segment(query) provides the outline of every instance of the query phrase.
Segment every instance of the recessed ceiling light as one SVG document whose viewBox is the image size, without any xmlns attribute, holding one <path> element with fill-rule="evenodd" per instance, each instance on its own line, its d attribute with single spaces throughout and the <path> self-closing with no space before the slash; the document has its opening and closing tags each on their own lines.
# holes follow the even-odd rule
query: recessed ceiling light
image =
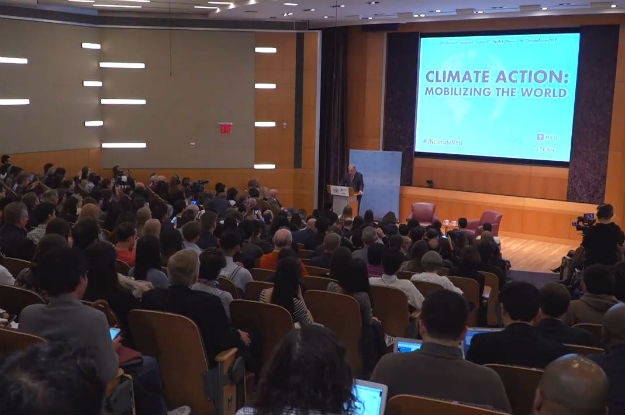
<svg viewBox="0 0 625 415">
<path fill-rule="evenodd" d="M 328 19 L 330 17 L 328 15 L 324 15 L 323 17 L 324 19 Z"/>
<path fill-rule="evenodd" d="M 81 42 L 81 47 L 85 49 L 94 49 L 98 50 L 101 49 L 101 44 L 97 43 L 93 43 L 83 42 L 82 44 Z"/>
<path fill-rule="evenodd" d="M 283 5 L 288 6 L 297 6 L 300 4 L 296 3 L 286 2 L 284 3 L 283 4 Z"/>
<path fill-rule="evenodd" d="M 307 12 L 313 12 L 317 10 L 313 8 L 308 8 L 310 9 L 305 9 L 302 11 Z"/>
<path fill-rule="evenodd" d="M 542 7 L 541 10 L 543 11 L 547 11 L 548 9 L 548 7 Z"/>
<path fill-rule="evenodd" d="M 247 3 L 247 5 L 253 5 L 257 4 L 257 1 L 255 0 L 249 0 Z"/>
<path fill-rule="evenodd" d="M 273 47 L 255 47 L 255 51 L 256 53 L 273 54 L 277 53 L 277 48 Z"/>
<path fill-rule="evenodd" d="M 293 12 L 285 12 L 284 14 L 283 12 L 283 17 L 285 17 L 292 16 L 293 14 Z"/>
<path fill-rule="evenodd" d="M 126 2 L 143 3 L 149 3 L 152 1 L 150 0 L 115 0 L 118 1 Z"/>
<path fill-rule="evenodd" d="M 274 83 L 255 83 L 255 89 L 276 89 L 277 85 Z"/>
<path fill-rule="evenodd" d="M 435 11 L 436 13 L 440 13 L 442 11 L 440 9 L 436 9 Z"/>
<path fill-rule="evenodd" d="M 5 57 L 0 56 L 0 63 L 15 64 L 27 64 L 29 59 L 25 58 Z"/>
<path fill-rule="evenodd" d="M 216 6 L 207 6 L 195 5 L 194 8 L 199 9 L 204 9 L 215 10 L 217 12 L 221 11 L 220 10 L 220 8 Z"/>
<path fill-rule="evenodd" d="M 618 6 L 615 4 L 611 4 L 610 6 L 611 8 L 615 8 Z"/>
<path fill-rule="evenodd" d="M 255 123 L 255 127 L 262 127 L 267 128 L 274 127 L 276 126 L 276 122 L 274 121 L 256 121 Z"/>
<path fill-rule="evenodd" d="M 133 69 L 145 69 L 145 63 L 139 62 L 100 62 L 99 65 L 100 68 L 112 68 Z"/>
<path fill-rule="evenodd" d="M 0 105 L 5 106 L 30 105 L 30 100 L 28 99 L 0 99 Z"/>
<path fill-rule="evenodd" d="M 368 4 L 371 5 L 379 4 L 381 2 L 379 1 L 369 1 Z"/>
<path fill-rule="evenodd" d="M 83 83 L 82 83 L 84 87 L 102 87 L 103 84 L 102 81 L 83 81 Z"/>
<path fill-rule="evenodd" d="M 103 126 L 103 124 L 104 124 L 102 120 L 93 120 L 91 121 L 84 121 L 84 125 L 87 127 L 96 127 Z"/>
<path fill-rule="evenodd" d="M 485 13 L 481 10 L 478 10 L 474 13 L 478 14 L 482 14 Z"/>
<path fill-rule="evenodd" d="M 106 4 L 95 4 L 91 5 L 94 7 L 111 8 L 142 8 L 141 6 L 137 5 L 124 5 Z"/>
<path fill-rule="evenodd" d="M 100 103 L 104 105 L 145 105 L 147 100 L 143 99 L 102 99 L 101 98 Z"/>
<path fill-rule="evenodd" d="M 220 5 L 228 5 L 228 6 L 233 4 L 232 2 L 218 1 L 207 1 L 207 4 Z"/>
<path fill-rule="evenodd" d="M 145 142 L 110 142 L 106 143 L 101 143 L 101 148 L 118 149 L 142 149 L 147 147 L 147 146 Z"/>
<path fill-rule="evenodd" d="M 93 3 L 96 1 L 94 0 L 68 0 L 69 2 L 86 3 Z"/>
</svg>

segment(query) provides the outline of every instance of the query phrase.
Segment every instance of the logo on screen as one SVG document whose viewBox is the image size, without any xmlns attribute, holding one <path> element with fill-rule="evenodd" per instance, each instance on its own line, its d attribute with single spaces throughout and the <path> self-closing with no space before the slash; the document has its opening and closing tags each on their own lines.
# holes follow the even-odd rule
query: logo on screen
<svg viewBox="0 0 625 415">
<path fill-rule="evenodd" d="M 539 141 L 543 141 L 545 136 L 544 134 L 540 133 L 538 133 L 537 136 L 537 140 Z"/>
</svg>

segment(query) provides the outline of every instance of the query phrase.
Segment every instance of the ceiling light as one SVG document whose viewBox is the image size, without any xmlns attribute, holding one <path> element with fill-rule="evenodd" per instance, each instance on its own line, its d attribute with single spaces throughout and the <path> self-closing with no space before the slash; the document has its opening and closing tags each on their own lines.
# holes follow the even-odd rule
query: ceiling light
<svg viewBox="0 0 625 415">
<path fill-rule="evenodd" d="M 30 105 L 30 100 L 28 99 L 0 99 L 0 105 L 5 106 Z"/>
<path fill-rule="evenodd" d="M 436 13 L 440 13 L 442 11 L 440 9 L 436 9 L 435 11 Z"/>
<path fill-rule="evenodd" d="M 324 15 L 323 17 L 324 19 L 328 19 L 330 17 L 328 15 Z"/>
<path fill-rule="evenodd" d="M 617 8 L 617 5 L 615 4 L 611 4 L 610 7 L 613 8 Z"/>
<path fill-rule="evenodd" d="M 116 149 L 142 149 L 147 147 L 146 143 L 144 142 L 109 142 L 105 143 L 101 143 L 101 148 Z"/>
<path fill-rule="evenodd" d="M 0 63 L 15 64 L 27 64 L 29 59 L 25 58 L 5 57 L 0 56 Z"/>
<path fill-rule="evenodd" d="M 276 89 L 277 85 L 274 83 L 255 83 L 255 89 Z"/>
<path fill-rule="evenodd" d="M 296 3 L 285 2 L 284 4 L 283 2 L 283 5 L 288 6 L 297 6 L 300 4 Z"/>
<path fill-rule="evenodd" d="M 255 123 L 255 127 L 266 127 L 264 128 L 270 127 L 274 127 L 276 126 L 276 122 L 274 121 L 256 121 Z"/>
<path fill-rule="evenodd" d="M 145 105 L 147 100 L 143 99 L 102 99 L 101 98 L 100 103 L 104 105 Z"/>
<path fill-rule="evenodd" d="M 152 1 L 150 0 L 116 0 L 119 1 L 127 2 L 144 3 L 149 3 Z"/>
<path fill-rule="evenodd" d="M 124 5 L 104 4 L 93 4 L 93 7 L 113 8 L 141 8 L 141 6 L 137 5 Z"/>
<path fill-rule="evenodd" d="M 255 52 L 258 53 L 273 54 L 277 53 L 277 48 L 273 47 L 255 47 Z"/>
<path fill-rule="evenodd" d="M 230 5 L 234 4 L 232 2 L 218 1 L 207 1 L 207 4 L 220 5 Z"/>
<path fill-rule="evenodd" d="M 101 49 L 101 44 L 97 43 L 93 43 L 83 42 L 82 44 L 81 42 L 81 47 L 85 49 L 97 49 L 97 50 Z"/>
<path fill-rule="evenodd" d="M 307 8 L 309 9 L 305 9 L 302 11 L 307 12 L 313 12 L 317 10 L 314 8 Z"/>
<path fill-rule="evenodd" d="M 68 0 L 69 2 L 86 3 L 93 3 L 96 1 L 94 0 Z"/>
<path fill-rule="evenodd" d="M 103 126 L 103 124 L 104 124 L 102 120 L 93 120 L 91 121 L 85 121 L 84 124 L 87 127 L 96 127 Z"/>
<path fill-rule="evenodd" d="M 548 9 L 548 7 L 542 7 L 541 10 L 543 11 L 547 11 Z"/>
<path fill-rule="evenodd" d="M 99 65 L 100 68 L 113 68 L 134 69 L 144 69 L 145 67 L 145 63 L 133 62 L 100 62 Z"/>
<path fill-rule="evenodd" d="M 381 2 L 379 1 L 369 1 L 368 4 L 371 5 L 379 4 Z"/>
<path fill-rule="evenodd" d="M 275 169 L 276 167 L 276 165 L 272 163 L 255 163 L 254 165 L 254 169 Z"/>
<path fill-rule="evenodd" d="M 253 5 L 257 4 L 257 1 L 255 0 L 249 0 L 247 3 L 247 5 Z"/>
<path fill-rule="evenodd" d="M 478 10 L 474 13 L 478 14 L 482 14 L 485 12 L 481 10 Z"/>
<path fill-rule="evenodd" d="M 83 81 L 83 83 L 82 83 L 84 87 L 102 87 L 103 84 L 102 81 Z"/>
<path fill-rule="evenodd" d="M 220 10 L 220 8 L 216 6 L 205 6 L 197 5 L 193 7 L 197 9 L 208 9 L 215 10 L 217 12 L 221 11 Z"/>
</svg>

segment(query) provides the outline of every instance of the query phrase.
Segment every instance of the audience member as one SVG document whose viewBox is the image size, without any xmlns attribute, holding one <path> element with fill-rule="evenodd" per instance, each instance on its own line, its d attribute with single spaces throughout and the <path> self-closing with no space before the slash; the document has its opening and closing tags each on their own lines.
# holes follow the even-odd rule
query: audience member
<svg viewBox="0 0 625 415">
<path fill-rule="evenodd" d="M 474 279 L 479 285 L 480 298 L 483 292 L 485 283 L 484 276 L 478 272 L 482 262 L 477 248 L 471 244 L 463 248 L 460 254 L 460 263 L 450 271 L 450 275 Z"/>
<path fill-rule="evenodd" d="M 624 302 L 625 300 L 625 262 L 619 262 L 614 268 L 614 274 L 615 284 L 614 295 L 619 301 Z"/>
<path fill-rule="evenodd" d="M 464 340 L 467 329 L 466 325 L 469 313 L 468 303 L 461 295 L 447 290 L 441 290 L 432 294 L 424 301 L 419 322 L 419 329 L 424 342 L 420 350 L 412 352 L 388 354 L 381 359 L 373 372 L 372 381 L 387 384 L 389 398 L 401 394 L 416 395 L 483 406 L 506 412 L 511 410 L 503 384 L 496 372 L 489 368 L 464 360 L 461 349 L 457 345 Z"/>
<path fill-rule="evenodd" d="M 37 224 L 36 227 L 31 230 L 27 233 L 27 238 L 31 240 L 35 245 L 39 243 L 40 239 L 45 235 L 47 226 L 50 221 L 55 218 L 55 210 L 56 206 L 50 203 L 45 202 L 37 205 L 34 209 L 32 213 L 33 218 L 35 223 Z"/>
<path fill-rule="evenodd" d="M 500 288 L 506 283 L 506 273 L 505 266 L 502 267 L 499 261 L 499 249 L 497 245 L 494 241 L 484 237 L 477 246 L 481 260 L 481 264 L 478 268 L 479 270 L 491 273 L 497 276 Z"/>
<path fill-rule="evenodd" d="M 136 217 L 135 216 L 136 223 L 137 237 L 139 238 L 143 236 L 143 231 L 145 224 L 151 217 L 151 212 L 147 206 L 143 206 L 137 210 Z M 81 214 L 82 216 L 82 209 Z M 84 211 L 84 205 L 83 208 Z"/>
<path fill-rule="evenodd" d="M 29 219 L 28 212 L 25 204 L 21 202 L 11 202 L 4 207 L 3 216 L 3 225 L 0 229 L 0 252 L 5 256 L 27 260 L 31 260 L 33 256 L 35 248 L 33 241 L 27 238 L 26 225 Z"/>
<path fill-rule="evenodd" d="M 195 290 L 203 291 L 216 296 L 220 299 L 227 317 L 230 319 L 230 304 L 233 299 L 232 295 L 228 292 L 221 289 L 217 278 L 222 268 L 226 267 L 226 259 L 223 252 L 213 247 L 205 250 L 199 255 L 200 265 L 198 282 L 194 284 L 191 288 Z"/>
<path fill-rule="evenodd" d="M 377 236 L 375 228 L 371 226 L 366 226 L 362 231 L 362 238 L 363 248 L 355 250 L 352 254 L 353 258 L 358 258 L 368 263 L 368 248 L 377 241 Z M 356 243 L 353 244 L 356 246 Z"/>
<path fill-rule="evenodd" d="M 414 242 L 409 251 L 409 258 L 403 262 L 400 268 L 400 271 L 414 272 L 415 273 L 423 272 L 422 259 L 423 255 L 430 250 L 427 241 L 419 240 Z"/>
<path fill-rule="evenodd" d="M 396 251 L 388 250 L 384 255 L 382 263 L 384 271 L 382 277 L 371 277 L 369 281 L 371 285 L 387 286 L 399 289 L 405 293 L 407 297 L 409 306 L 416 310 L 420 310 L 424 299 L 423 295 L 419 291 L 410 280 L 399 279 L 396 275 L 404 259 L 402 254 Z"/>
<path fill-rule="evenodd" d="M 182 234 L 183 238 L 183 245 L 184 249 L 190 249 L 195 251 L 198 255 L 203 251 L 197 244 L 200 238 L 201 226 L 199 222 L 193 220 L 184 224 L 181 229 Z"/>
<path fill-rule="evenodd" d="M 315 223 L 316 232 L 306 238 L 304 242 L 304 248 L 308 250 L 316 250 L 323 242 L 330 223 L 325 217 L 320 217 L 322 218 L 317 219 Z"/>
<path fill-rule="evenodd" d="M 603 344 L 607 347 L 607 352 L 603 354 L 592 355 L 588 357 L 598 364 L 606 374 L 610 384 L 609 391 L 608 404 L 609 410 L 608 415 L 615 415 L 625 413 L 625 395 L 623 392 L 625 389 L 625 304 L 620 303 L 611 307 L 605 314 L 602 320 L 603 332 Z"/>
<path fill-rule="evenodd" d="M 272 237 L 274 247 L 273 251 L 265 254 L 260 258 L 259 267 L 265 269 L 275 270 L 277 266 L 279 252 L 283 249 L 291 249 L 292 243 L 292 233 L 287 229 L 278 229 Z M 301 273 L 307 277 L 308 273 L 302 262 L 300 260 Z"/>
<path fill-rule="evenodd" d="M 623 244 L 625 240 L 625 235 L 621 228 L 612 221 L 614 214 L 613 206 L 609 204 L 603 204 L 597 207 L 597 223 L 593 226 L 585 233 L 581 244 L 584 250 L 586 265 L 601 264 L 612 266 L 618 261 L 619 254 L 623 249 Z"/>
<path fill-rule="evenodd" d="M 356 413 L 356 399 L 352 393 L 353 378 L 351 370 L 345 359 L 346 351 L 329 329 L 315 325 L 307 325 L 300 328 L 292 330 L 277 346 L 259 381 L 254 407 L 244 407 L 238 411 L 237 415 L 292 414 L 349 414 Z"/>
<path fill-rule="evenodd" d="M 161 262 L 161 249 L 159 240 L 156 236 L 147 235 L 138 239 L 136 245 L 136 262 L 134 267 L 130 269 L 129 276 L 133 277 L 137 280 L 148 281 L 152 284 L 154 288 L 166 288 L 170 285 L 167 275 L 162 271 Z"/>
<path fill-rule="evenodd" d="M 0 382 L 3 386 L 0 390 L 0 414 L 41 414 L 46 413 L 72 415 L 99 414 L 102 408 L 106 384 L 99 378 L 96 364 L 87 350 L 72 348 L 63 342 L 54 342 L 35 345 L 7 357 L 0 368 Z"/>
<path fill-rule="evenodd" d="M 593 415 L 605 415 L 609 385 L 606 375 L 599 366 L 586 358 L 578 355 L 569 354 L 555 360 L 546 367 L 536 391 L 534 402 L 534 414 L 541 415 L 549 415 L 553 414 L 564 415 L 584 414 Z"/>
<path fill-rule="evenodd" d="M 142 236 L 153 236 L 157 238 L 160 238 L 161 230 L 161 222 L 157 219 L 151 218 L 153 219 L 148 219 L 144 225 L 142 231 Z"/>
<path fill-rule="evenodd" d="M 437 272 L 443 265 L 442 257 L 435 251 L 428 251 L 421 257 L 423 272 L 414 274 L 410 280 L 413 281 L 418 281 L 436 284 L 444 288 L 444 289 L 452 291 L 462 295 L 463 293 L 461 289 L 453 285 L 453 283 L 445 276 L 438 275 Z"/>
<path fill-rule="evenodd" d="M 245 287 L 247 283 L 253 280 L 250 271 L 237 263 L 234 262 L 234 256 L 240 252 L 241 248 L 241 237 L 238 230 L 231 230 L 222 234 L 220 240 L 221 246 L 225 256 L 226 264 L 221 270 L 219 274 L 233 283 L 237 289 L 241 294 L 245 292 Z"/>
<path fill-rule="evenodd" d="M 175 253 L 183 249 L 183 240 L 182 236 L 180 232 L 174 229 L 164 229 L 161 233 L 160 237 L 161 251 L 161 262 L 163 266 L 167 266 L 168 261 L 171 256 Z"/>
<path fill-rule="evenodd" d="M 374 276 L 381 276 L 384 272 L 382 261 L 385 254 L 386 249 L 384 245 L 378 243 L 374 243 L 368 247 L 367 252 L 367 260 L 366 262 L 369 274 L 369 275 Z M 404 258 L 402 254 L 402 264 Z"/>
<path fill-rule="evenodd" d="M 563 323 L 561 320 L 566 313 L 570 302 L 570 296 L 569 292 L 565 286 L 559 283 L 554 283 L 545 284 L 540 290 L 539 303 L 540 308 L 537 317 L 536 331 L 544 337 L 563 344 L 574 344 L 591 346 L 595 346 L 596 342 L 592 334 L 584 330 L 570 327 Z"/>
<path fill-rule="evenodd" d="M 136 243 L 136 231 L 133 223 L 129 222 L 123 222 L 116 226 L 114 232 L 115 242 L 115 248 L 117 255 L 117 259 L 126 263 L 131 267 L 135 267 L 136 255 L 135 245 Z"/>
<path fill-rule="evenodd" d="M 260 297 L 260 301 L 279 305 L 285 308 L 293 316 L 293 321 L 299 325 L 303 325 L 313 323 L 313 318 L 304 301 L 302 293 L 302 280 L 301 267 L 297 258 L 287 257 L 278 261 L 274 279 L 274 287 L 262 290 Z"/>
<path fill-rule="evenodd" d="M 306 222 L 305 228 L 304 229 L 292 232 L 292 237 L 294 245 L 299 243 L 304 244 L 307 239 L 313 236 L 316 232 L 316 224 L 317 218 L 309 218 Z"/>
<path fill-rule="evenodd" d="M 569 325 L 584 323 L 601 324 L 602 318 L 606 311 L 619 301 L 614 296 L 614 288 L 615 282 L 611 267 L 601 264 L 585 267 L 582 273 L 584 293 L 580 299 L 571 301 L 566 315 L 564 321 Z"/>
<path fill-rule="evenodd" d="M 500 295 L 502 319 L 505 327 L 504 331 L 478 334 L 474 335 L 466 356 L 467 360 L 480 364 L 495 363 L 541 368 L 560 356 L 569 353 L 563 345 L 541 336 L 532 325 L 538 313 L 539 307 L 539 292 L 537 288 L 526 282 L 510 282 L 503 287 Z"/>
<path fill-rule="evenodd" d="M 323 253 L 312 258 L 310 264 L 314 266 L 325 268 L 329 269 L 331 260 L 333 254 L 339 247 L 341 243 L 341 237 L 336 233 L 329 232 L 325 234 L 323 241 Z"/>
<path fill-rule="evenodd" d="M 197 245 L 202 249 L 206 249 L 210 247 L 215 247 L 219 246 L 219 241 L 214 235 L 215 230 L 217 226 L 217 215 L 215 212 L 207 210 L 201 215 L 200 220 L 201 227 L 199 240 L 197 241 Z"/>
<path fill-rule="evenodd" d="M 63 237 L 67 241 L 69 241 L 69 237 L 71 232 L 71 227 L 68 222 L 61 218 L 56 217 L 47 224 L 46 228 L 45 235 L 52 234 L 57 234 Z"/>
</svg>

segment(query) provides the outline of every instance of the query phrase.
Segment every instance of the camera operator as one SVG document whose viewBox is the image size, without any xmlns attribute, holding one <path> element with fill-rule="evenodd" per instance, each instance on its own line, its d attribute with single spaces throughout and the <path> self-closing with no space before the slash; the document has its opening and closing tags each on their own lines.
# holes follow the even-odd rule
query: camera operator
<svg viewBox="0 0 625 415">
<path fill-rule="evenodd" d="M 609 204 L 598 205 L 597 212 L 597 223 L 585 232 L 582 242 L 582 246 L 585 251 L 585 265 L 599 264 L 612 265 L 616 264 L 622 256 L 623 244 L 625 240 L 625 235 L 619 226 L 612 222 L 612 218 L 614 214 L 613 206 Z"/>
</svg>

